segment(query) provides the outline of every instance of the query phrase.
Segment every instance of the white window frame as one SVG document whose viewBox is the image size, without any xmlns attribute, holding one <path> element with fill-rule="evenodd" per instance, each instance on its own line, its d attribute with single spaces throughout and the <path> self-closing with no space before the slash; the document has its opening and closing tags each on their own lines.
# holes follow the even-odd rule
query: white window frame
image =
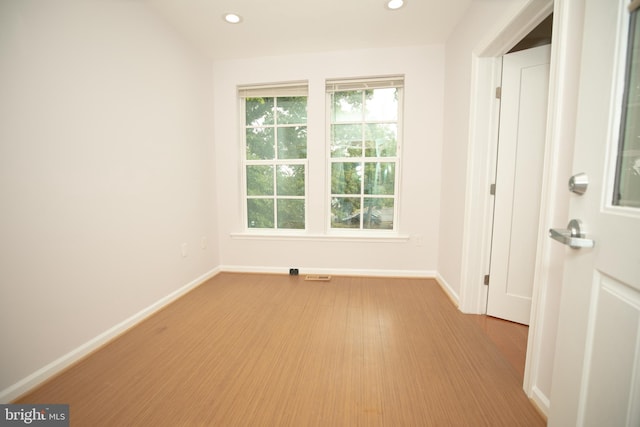
<svg viewBox="0 0 640 427">
<path fill-rule="evenodd" d="M 632 38 L 636 35 L 631 25 L 640 21 L 640 0 L 631 0 L 626 8 L 625 21 L 623 27 L 625 36 L 618 53 L 619 61 L 618 82 L 618 108 L 615 126 L 617 133 L 616 137 L 617 141 L 615 151 L 611 153 L 613 175 L 608 186 L 607 208 L 635 215 L 640 209 L 636 200 L 625 200 L 619 193 L 623 182 L 622 175 L 624 152 L 639 154 L 637 150 L 626 146 L 627 138 L 627 122 L 630 118 L 628 109 L 632 108 L 629 102 L 629 98 L 633 92 L 630 86 L 632 82 L 632 75 L 634 59 L 634 50 L 640 48 Z M 635 12 L 635 18 L 631 19 Z"/>
<path fill-rule="evenodd" d="M 341 235 L 371 235 L 398 234 L 400 227 L 400 210 L 401 168 L 403 132 L 404 76 L 400 75 L 390 76 L 347 79 L 333 79 L 325 81 L 326 109 L 326 174 L 327 178 L 326 189 L 326 198 L 327 202 L 326 213 L 326 234 Z M 335 158 L 331 156 L 333 116 L 332 112 L 333 108 L 332 96 L 334 92 L 376 89 L 383 88 L 398 88 L 398 113 L 396 122 L 397 126 L 397 138 L 396 155 L 392 157 L 361 157 Z M 331 203 L 333 198 L 331 180 L 332 164 L 342 162 L 377 162 L 383 163 L 395 163 L 393 225 L 391 229 L 364 228 L 364 221 L 361 214 L 359 228 L 332 228 L 332 220 Z M 365 187 L 361 185 L 360 194 L 361 210 L 365 208 L 363 203 L 365 198 L 391 198 L 391 195 L 365 195 Z M 339 122 L 347 124 L 354 123 L 370 124 L 381 123 L 391 123 L 387 121 L 366 121 L 363 114 L 362 120 L 346 122 Z"/>
<path fill-rule="evenodd" d="M 308 211 L 309 164 L 308 159 L 308 137 L 307 141 L 307 157 L 303 159 L 277 159 L 277 128 L 282 127 L 290 127 L 304 125 L 308 127 L 309 117 L 306 123 L 278 125 L 276 117 L 273 125 L 268 125 L 264 127 L 273 127 L 275 139 L 275 158 L 266 160 L 247 160 L 246 139 L 246 128 L 256 127 L 246 123 L 246 98 L 263 97 L 270 98 L 303 96 L 307 97 L 307 109 L 308 107 L 308 82 L 301 81 L 281 84 L 271 84 L 239 86 L 237 90 L 239 104 L 241 165 L 242 209 L 244 228 L 246 233 L 271 234 L 295 234 L 306 233 L 309 218 Z M 304 165 L 304 177 L 305 183 L 304 196 L 278 196 L 276 179 L 277 173 L 273 175 L 273 181 L 274 194 L 267 196 L 249 196 L 247 190 L 247 166 L 258 165 L 272 166 L 276 168 L 280 165 Z M 278 199 L 304 200 L 304 221 L 305 227 L 301 229 L 279 228 L 277 203 Z M 248 199 L 269 199 L 274 200 L 274 226 L 270 228 L 249 227 Z"/>
</svg>

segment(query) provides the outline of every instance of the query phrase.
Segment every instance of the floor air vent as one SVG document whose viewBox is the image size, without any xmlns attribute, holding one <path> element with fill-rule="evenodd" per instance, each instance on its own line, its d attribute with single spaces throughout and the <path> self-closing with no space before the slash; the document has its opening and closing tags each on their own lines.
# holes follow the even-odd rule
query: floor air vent
<svg viewBox="0 0 640 427">
<path fill-rule="evenodd" d="M 326 275 L 308 274 L 310 275 L 306 275 L 305 280 L 312 281 L 329 281 L 331 280 L 331 276 L 330 275 Z"/>
</svg>

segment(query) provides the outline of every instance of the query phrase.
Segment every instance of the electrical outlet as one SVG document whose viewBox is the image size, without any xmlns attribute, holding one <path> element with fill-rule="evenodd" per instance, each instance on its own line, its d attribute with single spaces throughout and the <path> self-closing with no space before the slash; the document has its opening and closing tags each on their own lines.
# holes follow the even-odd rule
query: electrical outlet
<svg viewBox="0 0 640 427">
<path fill-rule="evenodd" d="M 203 236 L 202 238 L 201 236 L 201 249 L 206 249 L 207 245 L 207 238 Z"/>
<path fill-rule="evenodd" d="M 187 243 L 183 243 L 181 246 L 181 251 L 182 257 L 187 257 L 187 250 L 188 248 Z"/>
<path fill-rule="evenodd" d="M 422 235 L 417 235 L 416 234 L 415 239 L 416 246 L 421 247 L 422 247 L 424 243 L 424 239 Z"/>
</svg>

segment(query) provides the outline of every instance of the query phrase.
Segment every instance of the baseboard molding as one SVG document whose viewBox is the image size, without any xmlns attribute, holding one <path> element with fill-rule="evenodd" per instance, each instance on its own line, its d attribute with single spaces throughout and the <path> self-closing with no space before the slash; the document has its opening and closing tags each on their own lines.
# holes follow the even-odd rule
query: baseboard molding
<svg viewBox="0 0 640 427">
<path fill-rule="evenodd" d="M 102 333 L 68 353 L 57 359 L 4 390 L 0 391 L 0 403 L 8 403 L 17 398 L 89 354 L 142 321 L 178 298 L 217 274 L 221 271 L 218 266 L 164 297 L 137 313 Z"/>
<path fill-rule="evenodd" d="M 548 417 L 550 406 L 550 400 L 541 390 L 534 386 L 529 397 L 531 402 L 533 403 L 535 407 L 541 414 L 546 420 Z"/>
<path fill-rule="evenodd" d="M 441 287 L 454 304 L 458 309 L 460 301 L 459 296 L 442 276 L 437 272 L 435 278 L 438 283 L 439 283 Z"/>
<path fill-rule="evenodd" d="M 346 269 L 324 268 L 319 268 L 292 266 L 299 269 L 299 275 L 314 274 L 340 276 L 386 277 L 433 278 L 437 278 L 437 272 L 429 270 L 387 270 L 365 269 Z M 220 266 L 221 272 L 250 273 L 283 274 L 288 274 L 290 267 L 258 267 L 244 266 L 225 265 Z"/>
</svg>

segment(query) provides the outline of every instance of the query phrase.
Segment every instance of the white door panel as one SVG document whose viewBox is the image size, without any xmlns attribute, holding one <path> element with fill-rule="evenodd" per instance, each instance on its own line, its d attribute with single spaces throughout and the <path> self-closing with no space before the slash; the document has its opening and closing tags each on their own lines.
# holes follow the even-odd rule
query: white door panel
<svg viewBox="0 0 640 427">
<path fill-rule="evenodd" d="M 582 220 L 586 227 L 587 238 L 595 240 L 595 247 L 588 249 L 566 249 L 565 271 L 562 289 L 549 419 L 549 426 L 640 426 L 640 208 L 612 206 L 622 111 L 629 13 L 627 0 L 582 0 L 585 5 L 585 15 L 573 168 L 575 173 L 584 172 L 589 178 L 588 190 L 582 195 L 570 194 L 570 217 Z M 638 122 L 638 116 L 635 112 L 631 120 Z"/>
<path fill-rule="evenodd" d="M 614 279 L 596 273 L 591 297 L 592 301 L 589 316 L 592 319 L 587 328 L 585 363 L 583 375 L 585 379 L 584 390 L 580 403 L 578 425 L 593 426 L 625 426 L 628 419 L 631 425 L 640 425 L 640 397 L 637 393 L 640 376 L 638 354 L 640 342 L 640 294 Z"/>
<path fill-rule="evenodd" d="M 540 195 L 541 195 L 549 79 L 550 44 L 509 54 L 503 56 L 502 87 L 496 181 L 496 187 L 489 290 L 486 314 L 524 324 L 529 323 L 537 243 L 539 238 Z"/>
</svg>

